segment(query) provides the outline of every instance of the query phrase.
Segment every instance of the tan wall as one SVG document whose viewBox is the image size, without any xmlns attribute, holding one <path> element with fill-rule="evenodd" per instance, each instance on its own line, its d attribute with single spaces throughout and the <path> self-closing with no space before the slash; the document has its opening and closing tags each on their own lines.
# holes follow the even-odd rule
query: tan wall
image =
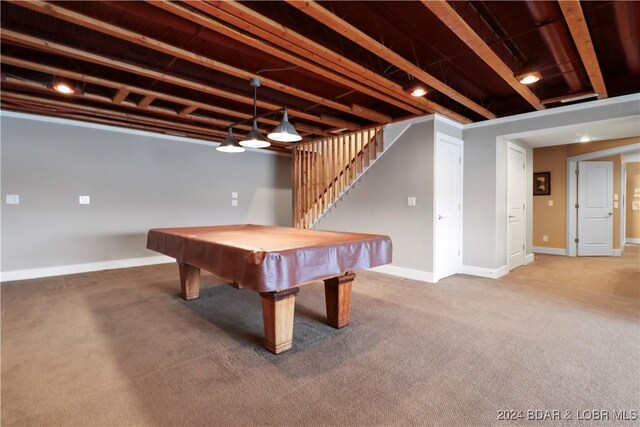
<svg viewBox="0 0 640 427">
<path fill-rule="evenodd" d="M 633 200 L 640 200 L 633 198 L 635 188 L 640 188 L 640 163 L 636 162 L 632 163 L 626 163 L 626 172 L 627 176 L 626 187 L 626 201 L 627 205 L 626 216 L 626 238 L 631 239 L 640 239 L 640 211 L 634 211 L 631 209 Z"/>
<path fill-rule="evenodd" d="M 640 138 L 635 137 L 615 140 L 570 144 L 549 147 L 535 148 L 533 152 L 533 172 L 551 172 L 551 194 L 547 196 L 533 196 L 533 246 L 564 249 L 566 237 L 566 165 L 568 157 L 599 151 L 640 142 Z M 614 248 L 620 248 L 620 214 L 619 209 L 613 214 L 617 215 L 617 221 L 614 219 L 614 237 Z M 620 190 L 620 163 L 614 173 L 614 188 L 616 178 L 618 183 L 618 189 L 613 191 L 619 194 Z M 548 241 L 543 241 L 543 235 L 548 235 Z M 549 200 L 553 200 L 553 206 L 548 206 Z"/>
</svg>

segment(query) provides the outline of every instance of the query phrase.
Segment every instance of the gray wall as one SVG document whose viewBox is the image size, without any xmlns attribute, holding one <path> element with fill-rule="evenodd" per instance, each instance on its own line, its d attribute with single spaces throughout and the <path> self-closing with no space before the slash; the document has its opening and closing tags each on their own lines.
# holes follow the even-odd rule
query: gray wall
<svg viewBox="0 0 640 427">
<path fill-rule="evenodd" d="M 315 229 L 365 232 L 389 235 L 393 243 L 393 265 L 401 267 L 431 272 L 432 267 L 433 167 L 434 122 L 430 120 L 411 125 L 348 192 L 316 225 Z M 417 197 L 417 207 L 407 207 L 407 196 Z"/>
<path fill-rule="evenodd" d="M 291 226 L 291 161 L 290 156 L 253 152 L 232 155 L 218 152 L 213 145 L 197 144 L 133 133 L 36 120 L 36 115 L 29 119 L 3 113 L 1 121 L 1 186 L 2 198 L 1 217 L 2 271 L 8 271 L 96 262 L 159 255 L 145 249 L 148 228 L 160 227 L 244 223 Z M 5 205 L 5 194 L 20 194 L 20 205 Z M 78 205 L 78 195 L 91 195 L 91 205 Z M 231 207 L 231 191 L 239 192 L 239 207 Z"/>
<path fill-rule="evenodd" d="M 570 107 L 529 114 L 464 126 L 463 135 L 465 146 L 464 187 L 464 218 L 463 265 L 487 268 L 498 268 L 506 265 L 506 181 L 507 177 L 506 158 L 506 143 L 508 135 L 615 118 L 640 114 L 640 103 L 637 95 L 624 97 L 624 102 L 610 103 L 606 100 L 582 105 L 577 109 Z M 527 217 L 527 253 L 531 253 L 532 217 L 532 196 L 529 196 L 529 211 Z M 527 179 L 532 180 L 532 151 L 527 151 Z M 528 190 L 531 195 L 531 183 L 529 182 Z"/>
</svg>

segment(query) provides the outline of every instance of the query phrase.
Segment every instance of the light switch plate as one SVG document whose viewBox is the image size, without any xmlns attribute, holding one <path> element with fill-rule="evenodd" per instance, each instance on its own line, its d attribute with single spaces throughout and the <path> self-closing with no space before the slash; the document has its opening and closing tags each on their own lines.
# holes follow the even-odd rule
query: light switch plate
<svg viewBox="0 0 640 427">
<path fill-rule="evenodd" d="M 9 194 L 7 194 L 6 197 L 6 204 L 19 204 L 19 195 Z"/>
<path fill-rule="evenodd" d="M 548 200 L 548 205 L 549 207 L 553 207 L 554 205 L 554 204 L 553 200 Z"/>
<path fill-rule="evenodd" d="M 231 191 L 231 196 L 233 199 L 237 199 L 238 197 L 238 192 L 234 192 L 236 191 L 232 192 Z"/>
<path fill-rule="evenodd" d="M 238 200 L 236 199 L 232 199 L 231 204 L 232 207 L 237 207 L 238 205 Z"/>
<path fill-rule="evenodd" d="M 545 243 L 546 242 L 548 241 L 548 237 L 547 235 L 543 235 L 542 239 Z"/>
<path fill-rule="evenodd" d="M 613 200 L 615 201 L 619 200 L 619 197 L 617 193 L 614 193 Z"/>
<path fill-rule="evenodd" d="M 613 205 L 614 209 L 617 209 L 619 207 L 619 203 L 616 201 L 614 201 Z"/>
<path fill-rule="evenodd" d="M 416 206 L 416 197 L 407 197 L 407 206 Z"/>
<path fill-rule="evenodd" d="M 89 205 L 90 203 L 90 196 L 86 195 L 80 195 L 79 198 L 79 204 L 84 205 Z"/>
</svg>

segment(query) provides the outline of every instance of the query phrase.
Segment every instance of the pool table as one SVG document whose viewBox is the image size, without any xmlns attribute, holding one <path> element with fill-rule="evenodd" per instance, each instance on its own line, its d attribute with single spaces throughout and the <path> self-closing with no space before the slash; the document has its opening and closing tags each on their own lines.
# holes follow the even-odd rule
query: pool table
<svg viewBox="0 0 640 427">
<path fill-rule="evenodd" d="M 354 270 L 365 269 L 390 263 L 392 255 L 392 244 L 390 238 L 382 235 L 312 230 L 284 227 L 243 224 L 236 225 L 151 229 L 148 234 L 147 248 L 176 259 L 179 269 L 182 299 L 191 300 L 199 297 L 200 270 L 204 269 L 229 282 L 238 288 L 245 288 L 257 292 L 261 295 L 266 349 L 276 354 L 289 350 L 292 345 L 295 298 L 300 286 L 313 281 L 323 280 L 328 323 L 335 328 L 341 328 L 349 324 L 352 283 L 355 277 Z"/>
</svg>

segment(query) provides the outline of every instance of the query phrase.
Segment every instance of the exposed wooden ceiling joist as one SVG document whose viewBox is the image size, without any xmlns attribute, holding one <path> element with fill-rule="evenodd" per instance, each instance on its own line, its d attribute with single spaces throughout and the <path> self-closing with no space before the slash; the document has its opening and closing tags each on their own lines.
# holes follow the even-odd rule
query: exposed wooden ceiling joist
<svg viewBox="0 0 640 427">
<path fill-rule="evenodd" d="M 101 108 L 87 106 L 72 102 L 61 101 L 28 95 L 6 90 L 3 90 L 3 100 L 14 100 L 63 109 L 68 111 L 92 114 L 104 117 L 115 118 L 125 121 L 129 121 L 133 123 L 142 123 L 165 127 L 169 130 L 174 129 L 201 133 L 202 135 L 217 136 L 221 138 L 225 137 L 227 132 L 222 132 L 217 130 L 170 121 L 141 115 Z"/>
<path fill-rule="evenodd" d="M 191 104 L 177 112 L 175 111 L 151 106 L 147 106 L 146 110 L 166 115 L 171 115 L 205 123 L 223 128 L 221 132 L 233 122 L 190 114 L 197 109 L 218 113 L 244 120 L 250 119 L 252 115 L 234 111 L 179 97 L 167 95 L 162 93 L 131 85 L 126 86 L 122 83 L 102 78 L 95 77 L 55 67 L 45 65 L 5 55 L 2 58 L 2 63 L 16 66 L 22 68 L 67 78 L 113 89 L 119 91 L 124 88 L 128 93 L 130 92 L 144 96 L 144 98 L 151 97 L 179 104 Z M 310 125 L 302 124 L 297 126 L 300 131 L 314 134 L 327 135 L 322 129 L 308 126 Z M 81 95 L 95 101 L 113 102 L 112 98 L 96 96 L 88 93 Z M 258 118 L 259 122 L 274 126 L 278 125 L 278 121 L 265 118 Z M 120 105 L 124 107 L 140 107 L 133 102 L 121 101 Z M 248 124 L 241 124 L 234 127 L 249 131 L 252 127 Z M 45 86 L 41 84 L 33 87 Z"/>
<path fill-rule="evenodd" d="M 527 87 L 518 81 L 515 77 L 512 70 L 502 60 L 488 45 L 445 0 L 422 0 L 422 3 L 432 12 L 455 34 L 506 82 L 535 108 L 541 110 L 545 108 L 536 95 Z"/>
<path fill-rule="evenodd" d="M 189 132 L 173 132 L 159 127 L 115 120 L 105 118 L 101 116 L 63 112 L 58 111 L 54 112 L 47 108 L 47 110 L 36 108 L 38 114 L 67 119 L 85 122 L 90 122 L 112 126 L 121 127 L 164 134 L 186 137 L 214 142 L 220 142 L 212 139 L 210 136 L 202 135 Z M 17 103 L 3 99 L 0 108 L 4 109 L 32 114 L 34 113 L 34 106 L 30 104 Z M 290 152 L 287 148 L 273 147 L 273 151 L 286 152 Z"/>
<path fill-rule="evenodd" d="M 594 90 L 597 94 L 599 99 L 608 97 L 607 91 L 597 57 L 593 45 L 582 8 L 578 0 L 560 0 L 559 4 L 571 34 Z"/>
<path fill-rule="evenodd" d="M 423 114 L 424 110 L 419 109 L 403 100 L 399 99 L 367 86 L 358 81 L 347 78 L 327 68 L 318 65 L 262 40 L 236 30 L 222 23 L 203 15 L 187 9 L 176 3 L 165 0 L 148 0 L 149 4 L 162 9 L 223 35 L 279 58 L 329 80 L 395 106 L 409 112 L 416 114 Z M 384 122 L 388 116 L 375 111 L 369 115 L 373 121 Z M 366 108 L 355 104 L 351 106 L 354 111 Z"/>
<path fill-rule="evenodd" d="M 266 78 L 183 49 L 177 47 L 161 41 L 87 16 L 44 1 L 32 0 L 28 2 L 12 0 L 6 0 L 19 6 L 25 7 L 43 14 L 94 30 L 168 55 L 248 81 L 252 78 L 259 78 L 263 86 L 307 100 L 324 106 L 355 115 L 360 116 L 359 112 L 348 106 L 276 81 L 272 79 Z M 359 128 L 358 124 L 350 123 L 348 129 Z M 369 119 L 370 115 L 364 115 L 363 118 Z M 326 119 L 330 121 L 332 117 L 326 116 Z M 387 123 L 391 118 L 387 118 Z"/>
<path fill-rule="evenodd" d="M 223 98 L 230 99 L 248 105 L 253 105 L 253 98 L 213 87 L 209 85 L 170 75 L 143 67 L 57 43 L 11 30 L 2 30 L 2 37 L 5 41 L 22 45 L 43 51 L 89 62 L 107 67 L 113 68 L 172 84 L 178 86 L 206 93 Z M 324 117 L 290 109 L 288 113 L 292 116 L 315 122 L 332 126 L 343 127 L 345 122 L 341 120 L 333 121 L 331 117 Z M 281 106 L 269 102 L 257 100 L 258 107 L 273 111 L 281 110 Z M 359 125 L 351 123 L 349 129 L 359 129 Z"/>
<path fill-rule="evenodd" d="M 432 87 L 447 96 L 479 114 L 489 119 L 496 118 L 496 115 L 437 79 L 425 71 L 415 64 L 399 55 L 376 40 L 351 25 L 315 2 L 310 0 L 301 1 L 297 0 L 285 0 L 291 5 L 335 31 L 362 46 L 426 84 Z"/>
<path fill-rule="evenodd" d="M 130 93 L 129 89 L 124 86 L 121 86 L 114 95 L 112 99 L 113 103 L 118 104 L 122 102 Z"/>
<path fill-rule="evenodd" d="M 425 98 L 414 98 L 399 85 L 292 30 L 270 19 L 235 1 L 213 1 L 205 2 L 197 1 L 188 3 L 194 7 L 217 18 L 250 32 L 281 47 L 315 62 L 324 65 L 330 64 L 331 68 L 344 75 L 367 84 L 395 97 L 411 102 L 430 113 L 436 112 L 462 123 L 469 123 L 471 120 L 435 102 Z"/>
</svg>

